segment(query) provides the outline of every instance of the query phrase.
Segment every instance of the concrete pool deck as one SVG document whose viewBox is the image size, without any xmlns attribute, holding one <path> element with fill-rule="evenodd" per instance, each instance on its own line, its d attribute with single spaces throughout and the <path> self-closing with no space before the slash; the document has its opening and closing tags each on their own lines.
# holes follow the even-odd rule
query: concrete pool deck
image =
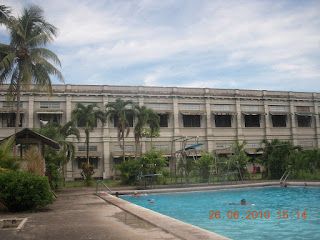
<svg viewBox="0 0 320 240">
<path fill-rule="evenodd" d="M 48 205 L 46 208 L 36 212 L 10 213 L 0 213 L 0 219 L 28 218 L 26 222 L 21 230 L 11 229 L 0 229 L 0 239 L 7 240 L 46 239 L 47 240 L 85 240 L 92 239 L 96 240 L 119 239 L 132 239 L 136 240 L 147 239 L 164 239 L 171 240 L 180 238 L 162 230 L 128 213 L 113 205 L 106 202 L 94 194 L 94 188 L 79 188 L 75 189 L 64 189 L 57 192 L 57 199 L 52 205 Z"/>
</svg>

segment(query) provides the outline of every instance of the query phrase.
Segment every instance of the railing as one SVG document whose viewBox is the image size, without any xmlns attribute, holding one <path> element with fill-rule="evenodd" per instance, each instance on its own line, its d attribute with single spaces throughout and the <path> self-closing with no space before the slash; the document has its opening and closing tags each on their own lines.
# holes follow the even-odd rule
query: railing
<svg viewBox="0 0 320 240">
<path fill-rule="evenodd" d="M 96 183 L 96 194 L 98 192 L 99 182 L 101 182 L 104 186 L 105 187 L 108 189 L 108 193 L 111 194 L 112 191 L 111 190 L 102 180 L 98 180 Z"/>
<path fill-rule="evenodd" d="M 281 176 L 280 183 L 281 183 L 286 181 L 288 177 L 291 172 L 292 171 L 286 170 L 282 177 Z"/>
</svg>

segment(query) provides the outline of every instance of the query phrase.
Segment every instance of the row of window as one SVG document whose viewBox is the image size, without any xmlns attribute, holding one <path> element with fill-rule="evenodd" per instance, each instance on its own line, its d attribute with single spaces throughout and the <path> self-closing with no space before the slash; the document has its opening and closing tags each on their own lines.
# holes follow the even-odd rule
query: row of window
<svg viewBox="0 0 320 240">
<path fill-rule="evenodd" d="M 60 109 L 61 107 L 61 102 L 60 102 L 41 101 L 43 102 L 39 102 L 40 104 L 40 108 L 43 109 Z M 147 106 L 155 110 L 169 110 L 169 104 L 165 103 L 147 103 Z M 229 111 L 231 112 L 233 108 L 233 105 L 229 104 L 216 104 L 212 105 L 214 111 Z M 183 110 L 200 111 L 202 105 L 198 104 L 181 104 L 181 109 Z M 262 106 L 256 105 L 242 105 L 242 111 L 257 111 L 257 112 L 261 111 Z M 270 105 L 269 110 L 273 112 L 285 112 L 287 109 L 287 107 L 283 105 Z M 310 107 L 308 106 L 297 106 L 295 107 L 297 112 L 310 112 Z M 8 104 L 8 102 L 2 102 L 2 107 L 5 108 L 16 108 L 18 103 L 14 102 Z M 87 106 L 94 103 L 92 102 L 82 102 L 83 106 Z M 21 109 L 23 106 L 23 102 L 20 103 Z"/>
<path fill-rule="evenodd" d="M 201 115 L 183 115 L 183 127 L 201 127 Z M 232 123 L 233 115 L 215 115 L 214 119 L 215 127 L 232 127 Z M 245 127 L 260 127 L 261 123 L 260 122 L 261 115 L 244 115 L 244 119 Z M 15 113 L 7 113 L 1 114 L 2 122 L 2 127 L 15 127 L 15 120 L 16 116 Z M 272 127 L 287 127 L 287 115 L 272 115 L 271 117 Z M 39 114 L 39 120 L 46 121 L 50 123 L 61 123 L 61 114 Z M 312 120 L 312 116 L 297 115 L 297 127 L 311 127 Z M 169 114 L 160 114 L 160 127 L 168 127 Z M 130 127 L 134 127 L 134 122 L 133 117 L 129 117 L 129 123 Z M 86 122 L 78 120 L 77 125 L 79 127 L 84 127 Z M 22 127 L 23 114 L 21 115 L 20 122 L 20 127 Z M 115 128 L 117 120 L 116 117 L 113 122 Z"/>
<path fill-rule="evenodd" d="M 183 115 L 183 126 L 186 127 L 201 127 L 201 116 L 199 115 Z M 215 123 L 215 127 L 232 127 L 232 115 L 215 115 L 214 119 Z M 244 119 L 245 127 L 261 127 L 260 115 L 244 115 Z M 272 127 L 287 127 L 287 115 L 272 115 L 271 117 Z M 311 127 L 312 120 L 311 116 L 302 116 L 298 115 L 297 118 L 297 126 L 300 127 Z"/>
</svg>

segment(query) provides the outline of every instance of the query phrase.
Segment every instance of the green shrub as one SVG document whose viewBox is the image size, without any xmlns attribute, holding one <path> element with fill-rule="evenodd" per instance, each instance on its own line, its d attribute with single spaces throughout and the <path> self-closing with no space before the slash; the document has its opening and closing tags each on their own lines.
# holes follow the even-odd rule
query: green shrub
<svg viewBox="0 0 320 240">
<path fill-rule="evenodd" d="M 21 211 L 30 210 L 34 209 L 39 206 L 44 206 L 53 202 L 54 200 L 53 194 L 54 193 L 50 192 L 49 185 L 47 177 L 38 176 L 32 173 L 24 172 L 0 172 L 0 201 L 3 205 L 7 207 L 9 211 Z"/>
<path fill-rule="evenodd" d="M 140 161 L 133 159 L 129 159 L 125 162 L 124 162 L 120 165 L 116 166 L 116 169 L 121 171 L 120 178 L 122 184 L 127 184 L 132 185 L 136 184 L 137 178 L 139 176 L 141 165 L 140 166 Z"/>
</svg>

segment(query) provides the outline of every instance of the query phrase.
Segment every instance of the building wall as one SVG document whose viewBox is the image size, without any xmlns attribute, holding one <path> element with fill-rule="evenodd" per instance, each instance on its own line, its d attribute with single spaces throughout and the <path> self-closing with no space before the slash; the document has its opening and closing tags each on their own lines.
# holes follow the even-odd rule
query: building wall
<svg viewBox="0 0 320 240">
<path fill-rule="evenodd" d="M 168 148 L 167 152 L 169 156 L 172 146 L 172 140 L 182 136 L 199 136 L 199 141 L 205 143 L 201 148 L 208 151 L 216 150 L 223 151 L 229 147 L 235 140 L 248 142 L 247 148 L 252 151 L 260 146 L 260 141 L 264 139 L 272 140 L 276 138 L 281 140 L 292 141 L 296 145 L 301 145 L 308 148 L 320 148 L 320 124 L 319 119 L 320 93 L 246 90 L 216 89 L 199 89 L 168 87 L 115 86 L 55 85 L 53 87 L 54 93 L 48 98 L 45 90 L 35 91 L 31 89 L 22 93 L 23 124 L 21 128 L 40 128 L 39 118 L 44 116 L 43 114 L 53 120 L 53 116 L 58 116 L 58 120 L 62 125 L 71 119 L 71 112 L 77 103 L 97 103 L 102 110 L 108 102 L 113 102 L 119 97 L 125 100 L 130 100 L 140 105 L 167 107 L 163 110 L 155 109 L 160 114 L 168 114 L 168 127 L 161 128 L 160 138 L 153 139 L 153 144 L 160 148 Z M 113 166 L 118 163 L 117 158 L 121 155 L 117 138 L 117 130 L 109 119 L 104 127 L 100 122 L 91 134 L 90 145 L 98 148 L 91 152 L 91 157 L 98 157 L 98 167 L 95 173 L 94 177 L 110 177 L 115 173 Z M 7 127 L 8 109 L 5 105 L 7 85 L 0 87 L 0 109 L 1 113 L 0 132 L 0 139 L 14 133 L 14 127 Z M 77 160 L 67 164 L 67 178 L 80 178 L 80 171 Z M 231 115 L 231 125 L 227 127 L 217 127 L 215 119 L 222 115 Z M 196 126 L 184 127 L 183 117 L 192 115 L 200 116 L 200 126 L 196 125 L 199 117 L 194 118 Z M 133 127 L 126 141 L 128 154 L 134 155 Z M 285 116 L 285 127 L 273 127 L 273 115 Z M 82 129 L 79 143 L 75 138 L 68 139 L 74 142 L 77 148 L 85 145 L 85 135 Z M 298 121 L 305 117 L 311 121 L 310 126 L 299 126 Z M 143 150 L 149 150 L 151 146 L 150 139 L 143 139 Z M 253 127 L 246 127 L 246 119 L 258 119 L 254 124 L 259 124 Z M 43 108 L 45 102 L 60 103 L 60 107 L 56 108 L 57 104 L 49 104 L 51 108 Z M 173 150 L 177 150 L 182 146 L 177 141 Z M 83 151 L 77 151 L 76 155 L 80 157 L 85 156 Z"/>
</svg>

